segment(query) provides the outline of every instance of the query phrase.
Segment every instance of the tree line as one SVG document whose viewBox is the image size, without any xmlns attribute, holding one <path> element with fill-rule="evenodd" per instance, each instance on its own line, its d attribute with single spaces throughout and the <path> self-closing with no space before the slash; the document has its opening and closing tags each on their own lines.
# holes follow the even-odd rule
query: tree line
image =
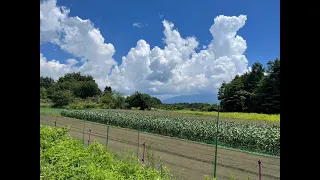
<svg viewBox="0 0 320 180">
<path fill-rule="evenodd" d="M 156 108 L 170 110 L 180 110 L 184 109 L 200 111 L 218 111 L 218 104 L 196 103 L 186 103 L 162 104 L 161 100 L 155 97 L 137 91 L 129 96 L 125 96 L 121 92 L 112 90 L 112 87 L 106 86 L 102 92 L 91 75 L 81 75 L 80 72 L 74 73 L 68 73 L 61 77 L 56 81 L 49 77 L 44 77 L 40 76 L 40 104 L 52 104 L 52 107 L 65 107 L 75 109 L 98 108 L 127 109 L 134 107 L 138 108 L 142 110 Z M 226 112 L 250 112 L 272 114 L 280 114 L 280 59 L 267 62 L 267 69 L 265 69 L 261 63 L 257 62 L 252 65 L 251 71 L 242 75 L 238 75 L 229 83 L 223 82 L 218 92 L 218 98 L 220 101 L 220 110 Z"/>
<path fill-rule="evenodd" d="M 219 101 L 220 99 L 221 110 L 227 112 L 250 112 L 270 114 L 280 114 L 280 59 L 275 59 L 277 60 L 267 62 L 267 69 L 264 68 L 262 64 L 257 62 L 252 65 L 251 71 L 239 76 L 238 74 L 230 83 L 223 82 L 219 89 L 218 96 Z"/>
<path fill-rule="evenodd" d="M 111 86 L 106 86 L 103 91 L 101 91 L 92 76 L 89 75 L 85 76 L 80 74 L 80 72 L 75 72 L 71 73 L 68 73 L 61 77 L 56 81 L 49 77 L 44 77 L 40 76 L 40 104 L 52 104 L 52 107 L 65 107 L 75 109 L 100 108 L 125 109 L 131 109 L 133 106 L 142 110 L 149 109 L 156 107 L 162 104 L 161 100 L 155 97 L 151 97 L 150 95 L 141 93 L 137 91 L 130 96 L 125 97 L 121 92 L 112 90 Z"/>
<path fill-rule="evenodd" d="M 183 109 L 194 111 L 203 111 L 205 112 L 218 111 L 218 106 L 217 104 L 199 103 L 175 103 L 173 104 L 163 104 L 159 105 L 160 110 L 161 109 L 170 110 L 185 110 Z"/>
</svg>

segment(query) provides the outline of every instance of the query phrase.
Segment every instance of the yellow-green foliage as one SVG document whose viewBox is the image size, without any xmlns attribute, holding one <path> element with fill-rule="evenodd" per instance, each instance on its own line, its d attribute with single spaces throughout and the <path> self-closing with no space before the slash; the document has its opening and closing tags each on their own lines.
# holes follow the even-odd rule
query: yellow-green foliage
<svg viewBox="0 0 320 180">
<path fill-rule="evenodd" d="M 51 103 L 40 103 L 40 108 L 49 108 L 53 105 Z"/>
<path fill-rule="evenodd" d="M 280 114 L 270 115 L 266 114 L 250 113 L 246 113 L 228 112 L 220 112 L 220 117 L 225 118 L 235 119 L 252 120 L 259 120 L 273 122 L 280 122 Z M 187 114 L 191 114 L 209 116 L 217 116 L 218 112 L 204 112 L 196 111 L 184 110 L 180 110 L 176 112 Z"/>
<path fill-rule="evenodd" d="M 139 164 L 136 158 L 127 156 L 123 158 L 116 157 L 100 144 L 95 142 L 88 147 L 84 146 L 80 141 L 73 140 L 70 136 L 67 135 L 68 129 L 66 128 L 53 128 L 46 126 L 40 125 L 40 180 L 59 179 L 88 180 L 130 180 L 168 180 L 174 178 L 166 172 L 160 172 L 152 168 L 148 168 Z"/>
<path fill-rule="evenodd" d="M 100 105 L 96 103 L 87 101 L 83 101 L 81 102 L 75 102 L 71 104 L 66 108 L 71 109 L 84 109 L 99 108 L 100 106 Z"/>
</svg>

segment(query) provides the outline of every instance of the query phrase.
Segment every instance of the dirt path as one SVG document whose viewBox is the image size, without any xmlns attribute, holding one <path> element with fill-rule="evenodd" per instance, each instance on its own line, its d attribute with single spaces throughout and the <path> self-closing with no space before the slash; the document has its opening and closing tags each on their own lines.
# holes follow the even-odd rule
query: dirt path
<svg viewBox="0 0 320 180">
<path fill-rule="evenodd" d="M 180 139 L 138 132 L 133 130 L 121 128 L 113 127 L 110 126 L 109 131 L 108 147 L 119 152 L 131 153 L 137 155 L 138 151 L 138 133 L 139 135 L 139 158 L 142 159 L 143 149 L 143 141 L 147 145 L 151 145 L 151 149 L 154 153 L 154 157 L 160 156 L 165 166 L 169 168 L 173 174 L 177 176 L 181 179 L 197 180 L 204 179 L 205 175 L 213 176 L 213 163 L 215 150 L 214 146 L 197 143 Z M 252 180 L 258 179 L 258 160 L 261 159 L 262 163 L 262 180 L 271 180 L 280 179 L 280 158 L 259 155 L 223 148 L 222 147 L 218 149 L 218 155 L 217 178 L 220 180 L 229 180 L 229 174 L 231 174 L 238 180 L 245 180 L 249 177 Z M 90 142 L 97 141 L 105 145 L 106 143 L 107 126 L 102 124 L 87 122 L 75 119 L 43 115 L 40 119 L 41 123 L 47 124 L 53 126 L 55 121 L 58 127 L 68 125 L 71 127 L 70 133 L 72 137 L 85 141 L 83 142 L 88 144 L 89 132 L 91 129 Z"/>
</svg>

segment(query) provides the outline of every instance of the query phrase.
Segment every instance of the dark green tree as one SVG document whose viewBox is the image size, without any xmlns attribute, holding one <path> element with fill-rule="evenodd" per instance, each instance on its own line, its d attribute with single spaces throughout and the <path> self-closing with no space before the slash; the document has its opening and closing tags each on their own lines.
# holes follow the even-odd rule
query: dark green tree
<svg viewBox="0 0 320 180">
<path fill-rule="evenodd" d="M 280 60 L 276 59 L 275 61 L 269 61 L 268 64 L 267 76 L 264 75 L 265 71 L 264 67 L 259 62 L 253 63 L 251 72 L 246 73 L 240 76 L 236 76 L 231 82 L 227 83 L 223 82 L 219 89 L 218 96 L 223 111 L 232 112 L 246 112 L 269 113 L 280 113 Z"/>
<path fill-rule="evenodd" d="M 244 91 L 244 82 L 245 76 L 239 76 L 237 75 L 230 83 L 226 83 L 224 82 L 219 89 L 218 96 L 219 101 L 220 99 L 220 103 L 224 110 L 228 112 L 242 112 L 246 109 L 245 104 L 246 100 L 248 97 L 248 95 L 246 91 Z"/>
<path fill-rule="evenodd" d="M 267 76 L 262 80 L 257 89 L 255 92 L 255 104 L 259 107 L 260 107 L 257 111 L 270 114 L 276 114 L 280 113 L 280 59 L 276 59 L 275 61 L 270 61 L 266 64 L 268 65 Z"/>
<path fill-rule="evenodd" d="M 114 108 L 124 109 L 126 106 L 126 104 L 124 94 L 121 93 L 117 91 L 114 91 L 113 93 L 114 105 L 115 107 Z"/>
<path fill-rule="evenodd" d="M 73 82 L 79 82 L 90 81 L 94 81 L 93 77 L 89 75 L 85 76 L 83 74 L 82 76 L 80 72 L 75 72 L 71 73 L 68 73 L 64 75 L 65 76 L 59 78 L 57 82 L 66 82 L 64 81 Z"/>
<path fill-rule="evenodd" d="M 40 99 L 46 99 L 47 98 L 47 94 L 45 88 L 40 88 Z"/>
<path fill-rule="evenodd" d="M 60 90 L 62 91 L 57 91 L 53 93 L 52 97 L 53 107 L 62 107 L 68 105 L 72 100 L 72 95 L 71 91 L 67 90 Z"/>
<path fill-rule="evenodd" d="M 112 94 L 112 88 L 110 86 L 106 86 L 103 92 L 104 95 L 110 93 Z"/>
<path fill-rule="evenodd" d="M 101 90 L 99 89 L 97 84 L 93 81 L 85 81 L 83 82 L 74 82 L 72 87 L 73 93 L 75 97 L 79 97 L 83 99 L 87 98 L 88 97 L 93 97 L 101 94 Z"/>
<path fill-rule="evenodd" d="M 101 101 L 104 105 L 106 108 L 115 108 L 115 100 L 112 94 L 110 93 L 108 93 L 106 94 L 101 97 Z"/>
<path fill-rule="evenodd" d="M 161 100 L 155 97 L 151 97 L 150 101 L 151 99 L 151 107 L 155 107 L 156 108 L 160 107 L 161 103 L 162 104 Z"/>
<path fill-rule="evenodd" d="M 47 90 L 49 99 L 50 98 L 52 98 L 52 94 L 57 91 L 62 91 L 67 90 L 71 91 L 74 97 L 85 99 L 89 97 L 93 97 L 101 94 L 101 90 L 98 87 L 98 86 L 94 80 L 91 76 L 83 76 L 79 73 L 68 73 L 61 77 L 60 77 L 56 83 Z"/>
<path fill-rule="evenodd" d="M 264 68 L 262 64 L 258 62 L 255 62 L 251 67 L 251 72 L 247 73 L 243 75 L 244 77 L 244 90 L 250 93 L 252 93 L 257 87 L 259 83 L 264 76 L 265 69 Z"/>
<path fill-rule="evenodd" d="M 54 85 L 55 82 L 52 78 L 48 77 L 44 77 L 40 76 L 40 88 L 45 88 L 45 89 L 49 88 Z"/>
<path fill-rule="evenodd" d="M 140 107 L 140 110 L 150 109 L 151 107 L 151 99 L 150 95 L 146 94 L 143 94 L 137 91 L 135 93 L 128 97 L 127 96 L 127 101 L 129 105 L 129 107 Z"/>
</svg>

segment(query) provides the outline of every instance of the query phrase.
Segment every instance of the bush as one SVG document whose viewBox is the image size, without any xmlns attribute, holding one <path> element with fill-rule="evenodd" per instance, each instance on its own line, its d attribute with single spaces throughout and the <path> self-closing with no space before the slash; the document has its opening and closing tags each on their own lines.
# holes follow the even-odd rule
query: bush
<svg viewBox="0 0 320 180">
<path fill-rule="evenodd" d="M 86 100 L 90 102 L 97 103 L 95 104 L 100 104 L 101 102 L 101 97 L 99 96 L 95 96 L 91 97 L 87 97 Z"/>
<path fill-rule="evenodd" d="M 76 101 L 72 103 L 66 108 L 69 109 L 85 109 L 100 108 L 101 106 L 102 105 L 93 102 L 87 101 Z"/>
<path fill-rule="evenodd" d="M 72 100 L 72 95 L 71 91 L 67 90 L 63 90 L 59 91 L 56 91 L 52 96 L 53 107 L 62 107 L 68 105 Z"/>
<path fill-rule="evenodd" d="M 103 107 L 108 108 L 113 108 L 115 105 L 114 99 L 111 93 L 108 93 L 101 97 L 101 101 L 103 105 Z"/>
<path fill-rule="evenodd" d="M 95 108 L 99 108 L 101 106 L 99 104 L 88 102 L 90 103 L 85 103 L 84 105 L 85 109 Z"/>
<path fill-rule="evenodd" d="M 126 101 L 129 105 L 131 107 L 139 107 L 140 110 L 146 110 L 144 109 L 150 110 L 151 108 L 151 96 L 147 94 L 143 94 L 137 91 L 135 93 L 128 97 L 127 97 Z"/>
<path fill-rule="evenodd" d="M 40 108 L 49 108 L 53 105 L 52 104 L 48 103 L 40 103 Z"/>
<path fill-rule="evenodd" d="M 52 101 L 49 99 L 40 99 L 40 103 L 45 103 L 52 104 Z"/>
<path fill-rule="evenodd" d="M 201 109 L 201 111 L 206 112 L 208 112 L 210 108 L 211 107 L 205 106 L 204 105 Z"/>
<path fill-rule="evenodd" d="M 44 88 L 40 88 L 40 99 L 46 99 L 47 98 L 47 94 L 45 89 Z"/>
<path fill-rule="evenodd" d="M 77 103 L 73 103 L 68 106 L 67 109 L 84 109 L 83 104 L 81 103 L 75 102 Z"/>
</svg>

